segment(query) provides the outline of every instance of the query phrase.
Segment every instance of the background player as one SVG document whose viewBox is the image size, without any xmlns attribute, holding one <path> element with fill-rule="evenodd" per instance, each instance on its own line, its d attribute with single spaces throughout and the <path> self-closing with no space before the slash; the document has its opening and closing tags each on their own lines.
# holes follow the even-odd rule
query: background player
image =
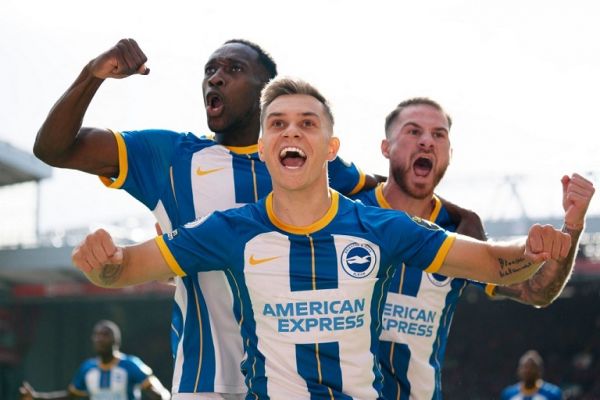
<svg viewBox="0 0 600 400">
<path fill-rule="evenodd" d="M 113 321 L 101 320 L 94 326 L 91 339 L 97 357 L 89 359 L 83 362 L 66 391 L 46 392 L 37 392 L 26 381 L 20 389 L 20 400 L 34 400 L 41 399 L 54 400 L 88 398 L 92 400 L 101 400 L 105 399 L 118 400 L 129 400 L 140 399 L 140 389 L 144 392 L 145 398 L 153 400 L 166 400 L 170 398 L 170 394 L 153 374 L 151 369 L 136 356 L 128 355 L 120 352 L 121 333 L 119 328 Z"/>
<path fill-rule="evenodd" d="M 543 370 L 543 361 L 539 353 L 534 350 L 529 350 L 521 357 L 518 364 L 517 375 L 521 381 L 504 389 L 501 395 L 501 400 L 561 400 L 563 397 L 560 388 L 552 384 L 542 380 Z"/>
<path fill-rule="evenodd" d="M 457 302 L 466 286 L 472 282 L 424 272 L 401 265 L 392 280 L 383 315 L 383 327 L 380 357 L 384 374 L 384 397 L 391 399 L 428 399 L 441 397 L 441 373 L 449 331 Z M 456 227 L 444 206 L 434 192 L 445 173 L 451 159 L 450 129 L 453 121 L 438 103 L 428 98 L 413 98 L 402 102 L 386 117 L 385 128 L 386 136 L 381 145 L 382 154 L 389 160 L 389 179 L 372 190 L 360 193 L 354 196 L 367 205 L 404 211 L 435 223 L 448 230 L 455 231 Z M 529 280 L 510 286 L 487 285 L 488 292 L 494 291 L 525 303 L 535 305 L 547 305 L 557 297 L 565 284 L 573 266 L 579 238 L 583 227 L 586 212 L 594 192 L 593 184 L 575 173 L 572 177 L 563 177 L 563 204 L 565 211 L 565 226 L 572 238 L 571 250 L 568 257 L 560 263 L 548 262 Z"/>
<path fill-rule="evenodd" d="M 517 244 L 492 244 L 448 236 L 446 232 L 418 218 L 355 203 L 329 190 L 326 165 L 337 153 L 339 142 L 333 135 L 333 118 L 325 99 L 313 88 L 304 82 L 283 79 L 270 83 L 263 94 L 263 135 L 259 144 L 259 153 L 269 169 L 273 184 L 273 194 L 255 204 L 210 215 L 162 237 L 133 247 L 117 248 L 106 232 L 101 230 L 89 236 L 74 252 L 73 261 L 96 284 L 112 287 L 168 278 L 174 274 L 194 274 L 201 269 L 224 269 L 235 292 L 234 306 L 242 327 L 248 356 L 243 365 L 250 396 L 265 397 L 351 396 L 364 399 L 381 397 L 381 378 L 375 359 L 380 323 L 381 304 L 397 261 L 432 271 L 501 283 L 511 283 L 528 277 L 544 259 L 566 257 L 570 243 L 570 237 L 548 226 L 532 226 L 527 242 Z"/>
</svg>

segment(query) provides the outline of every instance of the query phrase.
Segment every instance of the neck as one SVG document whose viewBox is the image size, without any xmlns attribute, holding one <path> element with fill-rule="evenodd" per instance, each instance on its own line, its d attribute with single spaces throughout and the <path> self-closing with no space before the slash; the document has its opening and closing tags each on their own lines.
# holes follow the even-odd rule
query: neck
<svg viewBox="0 0 600 400">
<path fill-rule="evenodd" d="M 393 209 L 404 211 L 413 216 L 419 217 L 423 219 L 428 219 L 433 211 L 435 203 L 433 199 L 433 193 L 423 199 L 419 199 L 411 196 L 405 192 L 397 185 L 392 182 L 390 178 L 383 186 L 383 195 Z"/>
<path fill-rule="evenodd" d="M 540 379 L 536 379 L 538 380 L 528 381 L 524 381 L 522 382 L 524 389 L 528 390 L 529 391 L 536 390 L 540 388 L 542 384 L 542 380 Z"/>
<path fill-rule="evenodd" d="M 215 132 L 214 141 L 225 146 L 243 147 L 257 144 L 260 132 L 260 125 L 258 117 L 253 117 L 251 121 L 246 121 L 234 124 L 221 132 Z"/>
<path fill-rule="evenodd" d="M 331 194 L 326 181 L 318 187 L 311 190 L 288 190 L 281 187 L 273 186 L 273 211 L 276 217 L 283 223 L 297 227 L 303 227 L 308 226 L 320 220 L 327 212 L 330 208 L 331 204 Z"/>
<path fill-rule="evenodd" d="M 112 352 L 111 352 L 103 354 L 99 354 L 100 359 L 103 365 L 104 364 L 108 364 L 112 362 L 116 357 L 116 355 L 114 351 Z"/>
</svg>

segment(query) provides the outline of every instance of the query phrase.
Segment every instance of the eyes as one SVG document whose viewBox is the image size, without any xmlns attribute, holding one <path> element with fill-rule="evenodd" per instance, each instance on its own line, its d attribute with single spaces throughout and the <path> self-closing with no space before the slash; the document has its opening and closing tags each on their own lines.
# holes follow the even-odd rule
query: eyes
<svg viewBox="0 0 600 400">
<path fill-rule="evenodd" d="M 440 129 L 432 132 L 431 134 L 434 138 L 438 139 L 442 139 L 447 138 L 448 135 L 446 131 L 442 129 Z M 406 132 L 408 135 L 417 137 L 421 135 L 424 131 L 422 129 L 415 127 L 410 127 Z"/>
<path fill-rule="evenodd" d="M 289 124 L 289 122 L 283 119 L 272 119 L 267 126 L 277 129 L 285 129 Z M 303 119 L 298 122 L 297 125 L 302 128 L 307 129 L 314 128 L 318 127 L 318 123 L 314 120 L 309 118 L 307 119 Z"/>
<path fill-rule="evenodd" d="M 228 64 L 223 66 L 223 67 L 227 73 L 236 73 L 243 72 L 244 70 L 244 66 L 238 63 L 231 63 L 233 64 Z M 206 77 L 214 75 L 217 72 L 218 66 L 210 64 L 205 67 L 204 72 Z"/>
</svg>

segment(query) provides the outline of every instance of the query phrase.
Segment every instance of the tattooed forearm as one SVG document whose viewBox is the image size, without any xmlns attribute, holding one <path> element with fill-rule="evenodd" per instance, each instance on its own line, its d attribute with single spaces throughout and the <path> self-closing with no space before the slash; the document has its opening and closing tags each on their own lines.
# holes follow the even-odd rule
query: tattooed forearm
<svg viewBox="0 0 600 400">
<path fill-rule="evenodd" d="M 118 281 L 122 273 L 123 269 L 123 264 L 107 264 L 102 267 L 99 275 L 99 279 L 103 285 L 109 286 L 113 284 Z"/>
<path fill-rule="evenodd" d="M 563 230 L 571 235 L 571 248 L 566 258 L 560 261 L 549 260 L 528 280 L 524 282 L 507 286 L 498 286 L 493 294 L 497 295 L 507 297 L 522 303 L 528 304 L 540 307 L 546 306 L 550 304 L 559 296 L 570 277 L 575 262 L 581 230 L 569 230 L 563 227 Z"/>
<path fill-rule="evenodd" d="M 499 258 L 498 261 L 500 266 L 499 273 L 500 277 L 502 278 L 515 273 L 523 270 L 532 266 L 533 264 L 532 262 L 528 261 L 524 258 L 520 258 L 513 260 L 507 260 L 503 258 Z"/>
</svg>

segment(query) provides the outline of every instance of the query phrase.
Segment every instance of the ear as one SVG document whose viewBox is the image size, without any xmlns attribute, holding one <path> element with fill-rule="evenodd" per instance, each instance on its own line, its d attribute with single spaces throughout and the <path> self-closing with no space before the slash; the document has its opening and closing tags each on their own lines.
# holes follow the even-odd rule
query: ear
<svg viewBox="0 0 600 400">
<path fill-rule="evenodd" d="M 262 139 L 263 138 L 259 138 L 257 143 L 258 149 L 258 151 L 259 159 L 264 162 L 263 152 L 264 150 L 264 145 Z"/>
<path fill-rule="evenodd" d="M 389 142 L 387 139 L 383 139 L 381 143 L 381 150 L 382 154 L 385 158 L 389 159 Z"/>
<path fill-rule="evenodd" d="M 453 149 L 454 148 L 450 147 L 449 152 L 449 164 L 451 163 L 453 155 Z"/>
<path fill-rule="evenodd" d="M 328 161 L 331 161 L 335 159 L 339 150 L 340 144 L 339 138 L 332 136 L 329 140 L 327 157 Z"/>
</svg>

